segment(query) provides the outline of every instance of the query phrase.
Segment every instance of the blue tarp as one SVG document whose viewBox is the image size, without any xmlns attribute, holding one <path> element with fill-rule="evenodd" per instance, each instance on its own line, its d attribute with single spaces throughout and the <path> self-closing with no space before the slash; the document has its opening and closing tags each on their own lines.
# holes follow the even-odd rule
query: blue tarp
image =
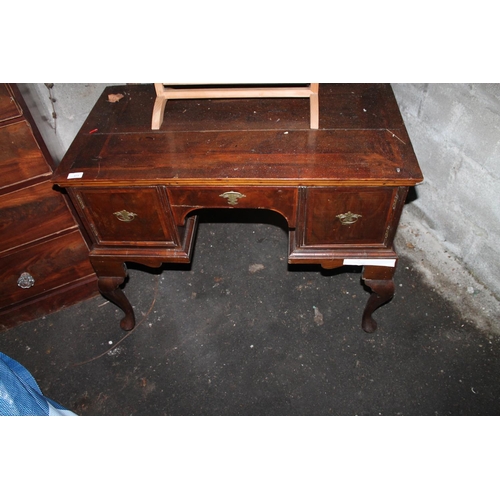
<svg viewBox="0 0 500 500">
<path fill-rule="evenodd" d="M 19 363 L 6 355 L 0 352 L 0 416 L 75 416 L 75 414 L 54 401 L 44 396 L 35 380 L 28 370 Z"/>
</svg>

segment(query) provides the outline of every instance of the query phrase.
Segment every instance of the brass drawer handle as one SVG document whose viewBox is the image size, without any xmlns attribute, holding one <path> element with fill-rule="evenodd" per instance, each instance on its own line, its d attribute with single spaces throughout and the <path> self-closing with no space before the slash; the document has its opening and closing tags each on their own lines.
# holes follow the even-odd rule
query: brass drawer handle
<svg viewBox="0 0 500 500">
<path fill-rule="evenodd" d="M 20 276 L 17 281 L 18 286 L 21 288 L 26 289 L 30 288 L 34 286 L 35 282 L 34 278 L 28 273 L 27 272 L 23 272 Z"/>
<path fill-rule="evenodd" d="M 362 216 L 358 214 L 355 214 L 349 211 L 349 212 L 342 214 L 340 214 L 336 216 L 340 221 L 342 225 L 351 225 L 355 223 Z"/>
<path fill-rule="evenodd" d="M 229 191 L 224 193 L 220 195 L 219 196 L 228 200 L 228 204 L 233 206 L 238 204 L 238 200 L 247 196 L 243 194 L 238 192 L 233 191 Z"/>
<path fill-rule="evenodd" d="M 130 222 L 134 220 L 137 215 L 138 214 L 132 213 L 134 212 L 129 212 L 126 210 L 122 210 L 120 211 L 114 212 L 114 215 L 121 221 L 126 222 Z"/>
</svg>

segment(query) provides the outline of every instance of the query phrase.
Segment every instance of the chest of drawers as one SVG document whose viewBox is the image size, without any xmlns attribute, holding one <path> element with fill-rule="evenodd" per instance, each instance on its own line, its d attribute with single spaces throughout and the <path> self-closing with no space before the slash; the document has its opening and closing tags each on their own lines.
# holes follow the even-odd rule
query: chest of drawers
<svg viewBox="0 0 500 500">
<path fill-rule="evenodd" d="M 90 259 L 98 276 L 101 293 L 119 305 L 126 312 L 120 326 L 130 330 L 135 324 L 132 307 L 120 287 L 126 276 L 126 262 L 135 262 L 155 267 L 165 262 L 189 262 L 195 239 L 198 210 L 214 208 L 274 210 L 285 218 L 289 232 L 289 264 L 316 264 L 329 269 L 349 264 L 363 266 L 363 279 L 372 291 L 363 314 L 362 325 L 366 332 L 377 328 L 372 314 L 377 307 L 390 300 L 394 292 L 393 276 L 397 261 L 393 240 L 409 188 L 423 179 L 390 85 L 349 85 L 321 84 L 319 94 L 320 121 L 318 130 L 309 129 L 309 108 L 303 101 L 282 99 L 251 100 L 183 101 L 169 103 L 161 129 L 152 131 L 150 125 L 155 93 L 152 85 L 113 87 L 105 90 L 53 177 L 54 183 L 66 189 L 92 241 Z M 108 96 L 123 95 L 118 101 Z"/>
<path fill-rule="evenodd" d="M 55 191 L 52 181 L 52 161 L 21 94 L 14 85 L 0 84 L 0 284 L 0 330 L 6 329 L 98 294 L 97 279 L 88 257 L 89 250 L 69 207 L 62 193 Z"/>
</svg>

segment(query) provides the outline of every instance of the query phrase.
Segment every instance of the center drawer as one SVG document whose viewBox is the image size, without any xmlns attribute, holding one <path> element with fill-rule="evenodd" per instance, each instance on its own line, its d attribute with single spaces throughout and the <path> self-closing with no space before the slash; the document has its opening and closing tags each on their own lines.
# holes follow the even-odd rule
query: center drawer
<svg viewBox="0 0 500 500">
<path fill-rule="evenodd" d="M 237 187 L 226 185 L 228 186 L 208 187 L 195 186 L 183 187 L 172 187 L 167 190 L 176 225 L 183 225 L 186 217 L 190 211 L 202 208 L 235 208 L 258 209 L 267 209 L 275 211 L 284 216 L 290 228 L 295 227 L 296 221 L 298 189 L 291 187 L 278 187 L 241 186 Z"/>
</svg>

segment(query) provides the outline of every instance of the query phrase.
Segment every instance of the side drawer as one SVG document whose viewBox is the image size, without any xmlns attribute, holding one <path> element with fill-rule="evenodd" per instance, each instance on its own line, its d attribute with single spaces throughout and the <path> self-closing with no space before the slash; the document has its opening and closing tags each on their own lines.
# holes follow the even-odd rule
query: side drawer
<svg viewBox="0 0 500 500">
<path fill-rule="evenodd" d="M 175 221 L 177 225 L 183 225 L 186 215 L 195 208 L 244 208 L 273 210 L 284 216 L 291 228 L 295 227 L 296 223 L 298 189 L 291 187 L 270 187 L 244 186 L 236 187 L 228 185 L 217 187 L 201 187 L 193 186 L 168 188 L 167 190 Z"/>
<path fill-rule="evenodd" d="M 173 224 L 172 217 L 164 188 L 157 186 L 134 188 L 70 188 L 69 193 L 71 198 L 95 244 L 105 246 L 136 246 L 178 247 L 180 243 L 178 233 Z"/>
<path fill-rule="evenodd" d="M 79 232 L 75 231 L 59 237 L 30 246 L 4 256 L 0 260 L 0 305 L 0 309 L 48 292 L 52 290 L 92 274 L 93 270 L 88 259 L 88 250 Z"/>
<path fill-rule="evenodd" d="M 323 187 L 301 188 L 300 207 L 298 229 L 300 240 L 300 246 L 309 247 L 366 246 L 385 247 L 389 242 L 393 226 L 392 222 L 398 206 L 398 188 L 388 187 L 341 187 L 337 188 Z"/>
</svg>

